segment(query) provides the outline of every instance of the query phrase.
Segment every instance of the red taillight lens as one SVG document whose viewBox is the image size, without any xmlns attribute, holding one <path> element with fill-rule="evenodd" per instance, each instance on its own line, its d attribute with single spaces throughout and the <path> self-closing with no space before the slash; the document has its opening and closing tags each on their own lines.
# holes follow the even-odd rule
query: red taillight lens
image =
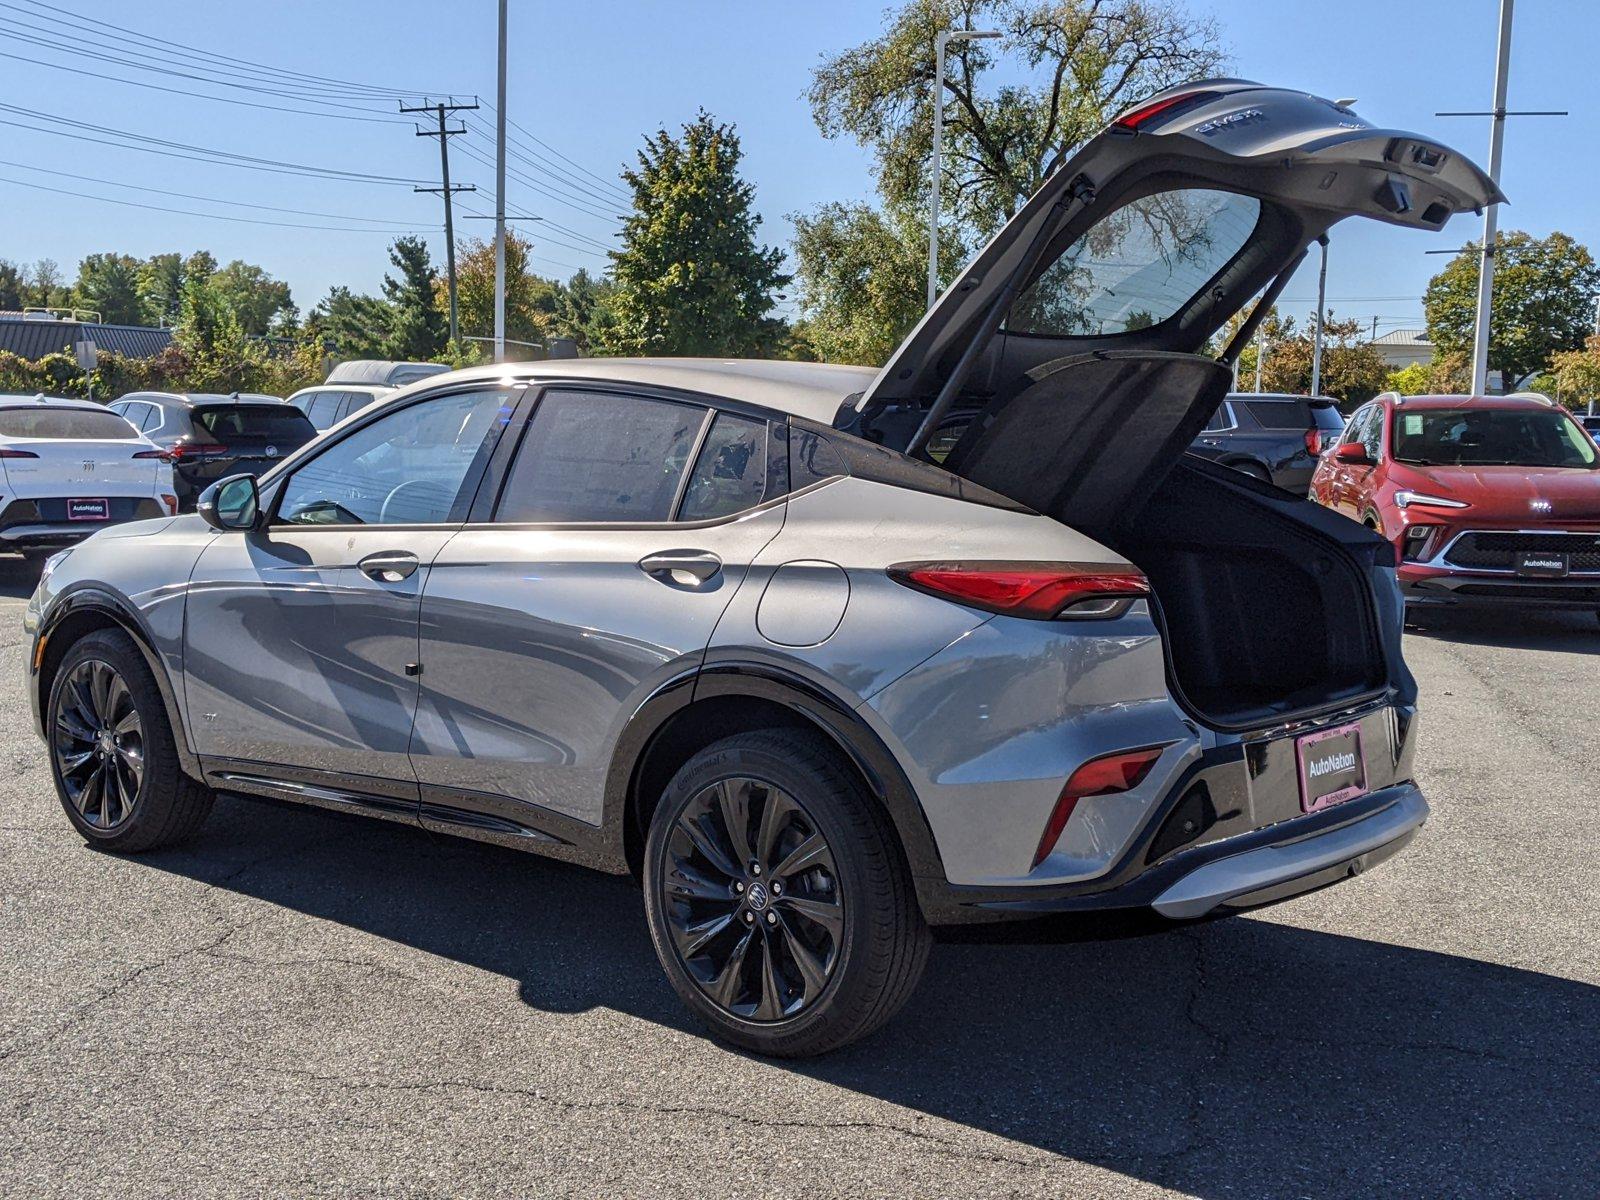
<svg viewBox="0 0 1600 1200">
<path fill-rule="evenodd" d="M 1060 616 L 1079 619 L 1120 615 L 1131 601 L 1149 595 L 1149 582 L 1140 570 L 1125 564 L 977 562 L 900 563 L 888 569 L 891 577 L 904 585 L 961 604 L 1011 616 L 1047 620 Z"/>
<path fill-rule="evenodd" d="M 1066 783 L 1041 836 L 1032 865 L 1035 869 L 1050 853 L 1059 839 L 1079 800 L 1085 797 L 1123 792 L 1139 786 L 1166 747 L 1160 746 L 1120 752 L 1090 760 L 1076 769 Z"/>
<path fill-rule="evenodd" d="M 1113 127 L 1133 131 L 1162 115 L 1171 116 L 1184 109 L 1191 108 L 1216 94 L 1209 91 L 1193 91 L 1160 98 L 1135 107 L 1117 118 L 1113 123 Z"/>
<path fill-rule="evenodd" d="M 132 457 L 136 460 L 158 460 L 167 462 L 171 462 L 172 456 L 168 452 L 160 450 L 145 450 L 135 452 Z"/>
<path fill-rule="evenodd" d="M 34 452 L 7 447 L 0 447 L 0 459 L 36 459 L 40 456 Z"/>
<path fill-rule="evenodd" d="M 1309 453 L 1313 456 L 1320 455 L 1322 448 L 1322 432 L 1314 429 L 1306 432 L 1305 437 L 1305 444 Z"/>
<path fill-rule="evenodd" d="M 227 447 L 219 444 L 178 442 L 168 452 L 170 461 L 227 456 L 230 452 Z"/>
</svg>

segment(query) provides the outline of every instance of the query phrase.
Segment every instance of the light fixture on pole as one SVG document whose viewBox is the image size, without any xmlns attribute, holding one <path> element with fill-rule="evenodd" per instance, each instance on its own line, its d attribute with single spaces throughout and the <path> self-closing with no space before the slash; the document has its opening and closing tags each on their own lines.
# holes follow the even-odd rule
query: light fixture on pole
<svg viewBox="0 0 1600 1200">
<path fill-rule="evenodd" d="M 498 67 L 496 112 L 495 265 L 494 322 L 494 362 L 505 362 L 505 220 L 507 65 L 507 14 L 508 0 L 498 0 Z"/>
<path fill-rule="evenodd" d="M 935 67 L 933 81 L 933 128 L 931 154 L 927 304 L 930 309 L 938 297 L 938 245 L 941 180 L 941 151 L 943 136 L 943 99 L 945 58 L 948 42 L 993 39 L 1002 36 L 997 32 L 962 30 L 941 30 L 935 38 Z"/>
</svg>

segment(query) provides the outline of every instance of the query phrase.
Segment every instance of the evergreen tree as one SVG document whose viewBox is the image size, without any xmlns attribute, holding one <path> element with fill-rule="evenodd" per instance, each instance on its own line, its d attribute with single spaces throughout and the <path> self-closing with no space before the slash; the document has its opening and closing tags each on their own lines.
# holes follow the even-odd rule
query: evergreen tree
<svg viewBox="0 0 1600 1200">
<path fill-rule="evenodd" d="M 782 253 L 755 241 L 760 218 L 752 209 L 753 187 L 738 176 L 741 147 L 732 126 L 718 123 L 703 111 L 675 138 L 664 129 L 647 139 L 636 170 L 623 173 L 634 198 L 634 210 L 623 225 L 623 249 L 612 252 L 615 293 L 607 307 L 617 323 L 612 348 L 620 353 L 711 356 L 771 354 L 783 340 L 784 324 L 770 316 L 775 291 L 790 282 L 781 269 Z"/>
<path fill-rule="evenodd" d="M 437 277 L 425 241 L 420 237 L 408 236 L 397 239 L 390 249 L 390 260 L 400 273 L 399 279 L 386 274 L 383 285 L 384 296 L 393 310 L 393 322 L 386 347 L 387 356 L 397 360 L 420 361 L 430 360 L 445 350 L 448 337 L 447 319 L 435 301 Z"/>
</svg>

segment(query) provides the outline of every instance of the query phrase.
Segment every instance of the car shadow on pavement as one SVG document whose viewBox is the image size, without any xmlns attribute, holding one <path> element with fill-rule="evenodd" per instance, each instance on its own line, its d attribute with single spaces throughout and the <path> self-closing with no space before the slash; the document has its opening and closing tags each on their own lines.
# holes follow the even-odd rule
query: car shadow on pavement
<svg viewBox="0 0 1600 1200">
<path fill-rule="evenodd" d="M 1600 1147 L 1600 988 L 1528 970 L 1279 924 L 1294 908 L 1272 918 L 1239 918 L 1132 938 L 1138 926 L 1047 923 L 942 937 L 922 985 L 900 1017 L 872 1038 L 823 1059 L 794 1063 L 739 1057 L 728 1062 L 761 1095 L 782 1098 L 787 1077 L 823 1082 L 892 1104 L 884 1119 L 949 1138 L 917 1113 L 1011 1140 L 986 1144 L 1000 1160 L 1048 1168 L 1047 1151 L 1199 1196 L 1595 1194 Z M 628 880 L 492 847 L 343 815 L 225 798 L 196 843 L 137 861 L 515 980 L 525 1005 L 559 1014 L 606 1008 L 699 1037 L 653 960 L 637 890 Z"/>
<path fill-rule="evenodd" d="M 1600 624 L 1594 613 L 1585 611 L 1466 611 L 1430 612 L 1421 626 L 1407 625 L 1406 634 L 1430 640 L 1492 647 L 1600 655 Z"/>
</svg>

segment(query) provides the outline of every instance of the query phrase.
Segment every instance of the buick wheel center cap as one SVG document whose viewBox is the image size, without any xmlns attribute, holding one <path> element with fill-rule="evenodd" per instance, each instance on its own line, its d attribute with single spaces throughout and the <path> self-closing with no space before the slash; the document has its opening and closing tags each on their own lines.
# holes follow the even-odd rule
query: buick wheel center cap
<svg viewBox="0 0 1600 1200">
<path fill-rule="evenodd" d="M 770 898 L 768 887 L 763 883 L 758 881 L 751 884 L 746 894 L 746 901 L 750 908 L 757 911 L 765 910 L 769 906 Z"/>
</svg>

